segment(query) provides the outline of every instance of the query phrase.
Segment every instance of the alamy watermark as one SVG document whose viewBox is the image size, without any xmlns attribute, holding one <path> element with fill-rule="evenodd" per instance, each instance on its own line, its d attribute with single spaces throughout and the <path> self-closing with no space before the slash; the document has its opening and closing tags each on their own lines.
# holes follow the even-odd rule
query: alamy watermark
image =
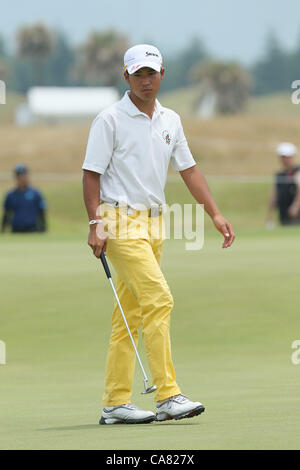
<svg viewBox="0 0 300 470">
<path fill-rule="evenodd" d="M 299 365 L 300 363 L 300 340 L 294 340 L 291 346 L 295 351 L 293 352 L 291 356 L 291 360 L 294 365 Z"/>
<path fill-rule="evenodd" d="M 291 85 L 291 88 L 295 90 L 296 91 L 292 92 L 291 99 L 292 103 L 295 104 L 299 104 L 300 102 L 300 80 L 294 80 Z"/>
<path fill-rule="evenodd" d="M 152 206 L 150 209 L 141 204 L 135 204 L 133 208 L 125 203 L 123 198 L 122 202 L 115 204 L 101 203 L 96 213 L 102 218 L 104 229 L 110 239 L 136 239 L 140 238 L 155 239 L 186 239 L 185 250 L 198 250 L 202 249 L 204 242 L 204 204 L 182 204 L 175 203 L 171 205 L 164 204 Z M 98 224 L 97 231 L 99 238 L 101 238 L 102 227 Z"/>
<path fill-rule="evenodd" d="M 5 365 L 6 363 L 6 345 L 4 341 L 0 340 L 0 365 Z"/>
<path fill-rule="evenodd" d="M 2 80 L 0 80 L 0 104 L 6 104 L 6 85 L 4 81 Z"/>
</svg>

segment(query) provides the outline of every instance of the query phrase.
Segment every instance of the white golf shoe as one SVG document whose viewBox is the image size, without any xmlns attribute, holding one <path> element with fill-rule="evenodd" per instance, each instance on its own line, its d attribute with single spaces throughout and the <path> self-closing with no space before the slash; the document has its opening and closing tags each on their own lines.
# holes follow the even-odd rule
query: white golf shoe
<svg viewBox="0 0 300 470">
<path fill-rule="evenodd" d="M 99 424 L 137 424 L 150 423 L 156 419 L 155 414 L 151 411 L 145 411 L 138 408 L 138 407 L 131 404 L 124 404 L 119 406 L 109 407 L 104 407 L 102 413 L 101 420 L 100 418 Z"/>
<path fill-rule="evenodd" d="M 174 419 L 176 420 L 186 418 L 190 418 L 200 414 L 206 410 L 202 403 L 198 402 L 194 402 L 190 401 L 187 397 L 181 394 L 179 394 L 161 402 L 156 403 L 156 421 L 164 421 Z"/>
</svg>

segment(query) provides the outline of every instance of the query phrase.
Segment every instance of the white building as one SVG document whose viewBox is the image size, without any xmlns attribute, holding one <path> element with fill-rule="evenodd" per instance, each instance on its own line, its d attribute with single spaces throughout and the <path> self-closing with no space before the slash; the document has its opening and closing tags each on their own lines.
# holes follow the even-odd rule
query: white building
<svg viewBox="0 0 300 470">
<path fill-rule="evenodd" d="M 39 123 L 50 124 L 54 124 L 78 122 L 88 122 L 102 110 L 114 103 L 119 99 L 118 91 L 112 87 L 32 87 L 27 94 L 27 103 L 22 104 L 17 107 L 15 115 L 15 123 L 20 126 L 25 126 Z"/>
</svg>

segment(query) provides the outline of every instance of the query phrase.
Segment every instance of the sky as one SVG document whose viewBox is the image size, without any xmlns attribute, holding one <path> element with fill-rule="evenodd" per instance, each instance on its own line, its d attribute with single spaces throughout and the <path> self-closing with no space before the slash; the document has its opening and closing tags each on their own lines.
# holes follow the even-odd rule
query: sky
<svg viewBox="0 0 300 470">
<path fill-rule="evenodd" d="M 14 36 L 16 29 L 25 24 L 32 24 L 38 21 L 42 21 L 50 26 L 63 29 L 73 44 L 80 44 L 91 30 L 116 29 L 128 34 L 131 43 L 151 42 L 159 48 L 163 54 L 176 55 L 176 51 L 182 49 L 195 36 L 203 40 L 209 52 L 217 58 L 227 60 L 239 60 L 247 66 L 263 55 L 266 36 L 270 30 L 274 31 L 285 48 L 292 49 L 300 36 L 300 0 L 134 0 L 85 0 L 79 3 L 72 0 L 53 0 L 49 1 L 33 0 L 0 0 L 0 32 L 8 42 L 11 50 L 14 43 Z"/>
</svg>

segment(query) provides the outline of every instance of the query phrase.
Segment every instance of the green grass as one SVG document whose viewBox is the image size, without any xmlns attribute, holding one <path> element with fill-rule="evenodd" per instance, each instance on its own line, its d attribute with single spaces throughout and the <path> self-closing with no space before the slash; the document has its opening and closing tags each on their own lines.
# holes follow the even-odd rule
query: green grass
<svg viewBox="0 0 300 470">
<path fill-rule="evenodd" d="M 224 180 L 219 181 L 208 176 L 207 179 L 212 193 L 220 209 L 233 224 L 241 229 L 245 229 L 254 230 L 263 228 L 265 220 L 267 200 L 270 192 L 270 184 L 265 182 L 255 182 Z M 34 185 L 43 191 L 49 206 L 49 227 L 52 233 L 65 233 L 67 232 L 86 233 L 86 226 L 87 220 L 82 195 L 82 188 L 79 176 L 78 182 L 46 182 L 41 180 L 33 181 Z M 169 176 L 166 187 L 166 200 L 169 205 L 176 203 L 186 204 L 193 203 L 194 199 L 189 192 L 179 174 L 173 174 Z M 205 214 L 206 224 L 206 231 L 210 232 L 215 230 L 209 218 Z M 5 192 L 12 186 L 7 182 L 2 187 L 2 191 L 0 191 L 0 198 L 3 199 Z"/>
<path fill-rule="evenodd" d="M 204 248 L 197 253 L 185 251 L 183 241 L 166 241 L 162 267 L 175 299 L 175 307 L 172 314 L 172 343 L 178 381 L 184 393 L 206 405 L 206 413 L 194 419 L 147 425 L 102 427 L 97 425 L 100 411 L 103 388 L 105 358 L 110 329 L 110 318 L 113 301 L 111 292 L 101 266 L 92 256 L 82 235 L 4 236 L 0 244 L 1 270 L 0 288 L 1 300 L 1 339 L 7 343 L 7 365 L 0 367 L 1 401 L 0 448 L 5 449 L 273 449 L 299 448 L 299 367 L 291 363 L 291 342 L 298 338 L 299 312 L 299 232 L 295 229 L 278 229 L 271 233 L 243 233 L 230 250 L 222 250 L 220 237 L 211 235 L 206 238 Z M 132 401 L 147 409 L 153 409 L 153 396 L 141 397 L 142 377 L 137 368 Z"/>
<path fill-rule="evenodd" d="M 212 180 L 210 186 L 218 205 L 233 225 L 237 236 L 231 249 L 221 250 L 222 239 L 206 216 L 205 223 L 205 243 L 201 251 L 185 251 L 184 240 L 166 240 L 162 266 L 175 300 L 171 323 L 173 354 L 178 381 L 183 393 L 206 404 L 206 412 L 195 419 L 135 426 L 100 427 L 97 423 L 100 415 L 106 353 L 109 337 L 113 296 L 101 265 L 92 255 L 87 243 L 87 227 L 81 192 L 80 182 L 40 182 L 49 203 L 49 233 L 24 236 L 1 235 L 0 244 L 0 292 L 1 304 L 0 337 L 7 344 L 7 365 L 0 367 L 0 449 L 284 449 L 299 448 L 299 367 L 291 363 L 291 343 L 299 337 L 299 227 L 277 227 L 271 232 L 264 229 L 265 206 L 269 187 L 266 183 L 240 183 Z M 168 203 L 193 201 L 180 178 L 170 175 L 166 190 Z M 154 409 L 153 396 L 141 396 L 142 376 L 137 367 L 132 399 L 139 407 Z M 140 350 L 145 360 L 145 355 L 141 343 Z"/>
</svg>

